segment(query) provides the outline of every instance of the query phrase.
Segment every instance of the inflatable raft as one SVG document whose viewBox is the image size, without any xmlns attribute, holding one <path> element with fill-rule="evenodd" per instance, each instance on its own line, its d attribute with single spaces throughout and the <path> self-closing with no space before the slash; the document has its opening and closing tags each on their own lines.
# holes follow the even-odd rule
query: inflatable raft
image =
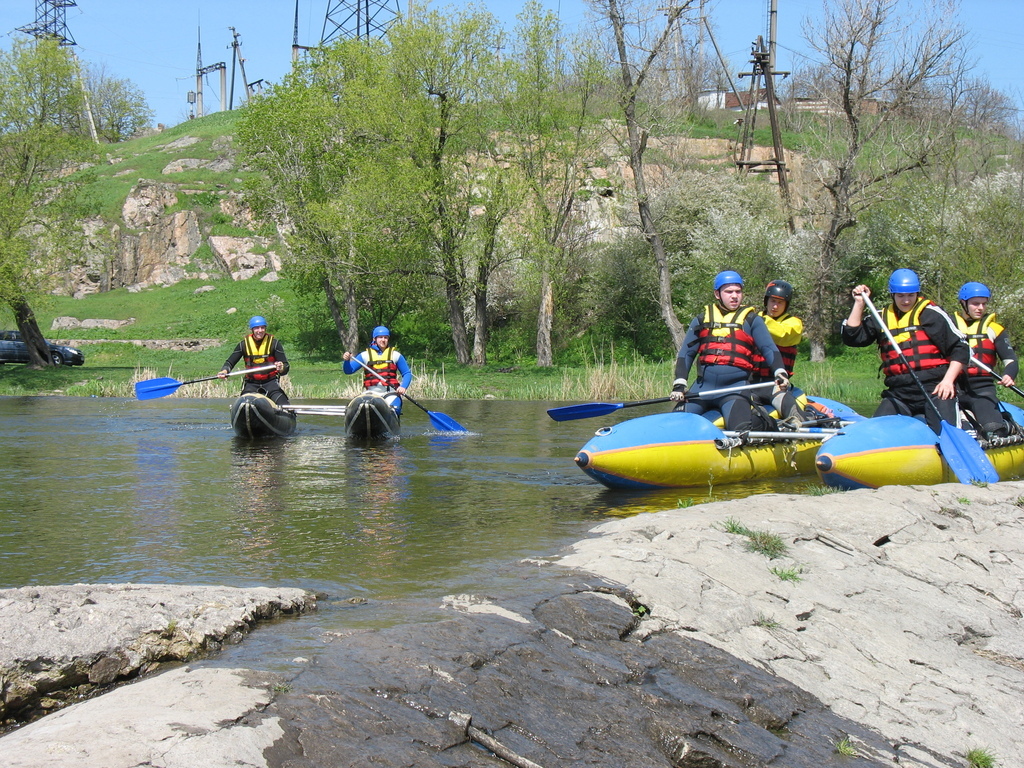
<svg viewBox="0 0 1024 768">
<path fill-rule="evenodd" d="M 846 489 L 876 488 L 886 485 L 928 485 L 958 481 L 957 476 L 942 456 L 935 433 L 921 420 L 906 416 L 895 415 L 868 419 L 845 427 L 818 449 L 815 467 L 823 483 L 831 487 Z M 1017 434 L 1010 437 L 978 442 L 1002 481 L 1024 476 L 1024 437 Z M 1004 402 L 1002 406 L 1017 424 L 1024 424 L 1024 409 Z"/>
<path fill-rule="evenodd" d="M 647 489 L 708 486 L 771 477 L 781 477 L 814 473 L 816 455 L 824 440 L 836 432 L 841 422 L 864 418 L 840 403 L 813 397 L 834 420 L 835 427 L 815 426 L 788 432 L 762 432 L 732 433 L 723 430 L 703 416 L 679 411 L 645 416 L 600 428 L 575 456 L 575 463 L 587 475 L 612 489 Z"/>
<path fill-rule="evenodd" d="M 295 431 L 296 417 L 294 413 L 278 406 L 267 396 L 256 393 L 246 393 L 237 398 L 230 408 L 230 422 L 237 436 L 248 439 L 289 436 Z"/>
<path fill-rule="evenodd" d="M 375 387 L 366 390 L 349 401 L 345 413 L 345 427 L 347 436 L 358 439 L 376 439 L 397 436 L 400 432 L 400 414 L 391 403 L 400 399 L 395 395 L 386 396 L 384 389 Z"/>
</svg>

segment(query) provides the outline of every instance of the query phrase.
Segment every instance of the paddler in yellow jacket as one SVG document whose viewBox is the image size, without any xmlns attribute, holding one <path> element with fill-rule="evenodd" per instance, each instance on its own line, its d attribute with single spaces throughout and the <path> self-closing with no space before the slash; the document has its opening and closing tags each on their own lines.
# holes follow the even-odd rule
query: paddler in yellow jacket
<svg viewBox="0 0 1024 768">
<path fill-rule="evenodd" d="M 715 302 L 706 306 L 691 322 L 676 361 L 671 399 L 682 404 L 675 407 L 690 413 L 703 414 L 716 409 L 724 418 L 727 430 L 741 431 L 774 429 L 775 425 L 760 408 L 755 408 L 748 391 L 741 391 L 708 398 L 699 397 L 700 393 L 746 385 L 758 366 L 757 359 L 767 360 L 774 379 L 782 391 L 788 388 L 789 380 L 780 355 L 762 319 L 754 307 L 743 305 L 743 279 L 736 271 L 727 270 L 717 274 L 713 283 Z M 692 390 L 688 391 L 687 378 L 694 363 L 698 364 L 698 374 Z"/>
<path fill-rule="evenodd" d="M 282 345 L 274 336 L 267 334 L 267 320 L 261 316 L 253 316 L 249 322 L 250 332 L 235 348 L 224 364 L 218 376 L 223 379 L 240 360 L 244 360 L 245 368 L 261 367 L 273 364 L 276 370 L 266 371 L 245 375 L 241 394 L 252 392 L 264 394 L 280 406 L 289 404 L 289 398 L 280 385 L 279 377 L 288 373 L 289 365 Z"/>
<path fill-rule="evenodd" d="M 957 393 L 961 406 L 971 412 L 984 437 L 988 438 L 1009 436 L 1010 429 L 999 406 L 995 385 L 996 380 L 1004 387 L 1013 387 L 1019 372 L 1018 360 L 1005 328 L 997 322 L 995 313 L 986 311 L 992 293 L 986 285 L 979 282 L 966 282 L 958 293 L 960 310 L 955 316 L 958 329 L 966 335 L 972 356 L 992 370 L 1002 366 L 1002 375 L 989 373 L 971 361 L 957 380 Z"/>
<path fill-rule="evenodd" d="M 794 293 L 793 286 L 785 280 L 777 279 L 767 283 L 764 296 L 764 309 L 758 313 L 763 320 L 781 356 L 787 374 L 792 378 L 797 354 L 797 347 L 802 339 L 803 329 L 802 319 L 788 312 Z M 777 390 L 773 392 L 766 390 L 757 391 L 753 396 L 756 402 L 774 407 L 780 419 L 784 420 L 792 426 L 797 426 L 803 419 L 803 409 L 791 389 Z M 760 358 L 760 365 L 756 375 L 760 381 L 770 381 L 775 378 L 767 362 Z"/>
<path fill-rule="evenodd" d="M 853 304 L 841 332 L 842 342 L 848 346 L 861 347 L 877 344 L 881 355 L 885 389 L 874 416 L 893 415 L 922 416 L 937 435 L 941 429 L 940 420 L 957 425 L 955 381 L 967 364 L 970 349 L 953 321 L 942 309 L 922 296 L 919 276 L 913 270 L 902 268 L 891 273 L 888 286 L 893 302 L 879 313 L 900 349 L 894 349 L 873 317 L 864 317 L 865 297 L 871 297 L 871 289 L 862 284 L 852 288 Z"/>
</svg>

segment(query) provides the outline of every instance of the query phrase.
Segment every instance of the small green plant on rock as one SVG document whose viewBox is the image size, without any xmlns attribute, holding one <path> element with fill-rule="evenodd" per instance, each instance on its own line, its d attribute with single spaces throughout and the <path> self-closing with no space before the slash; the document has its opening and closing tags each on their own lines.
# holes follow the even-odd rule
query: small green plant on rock
<svg viewBox="0 0 1024 768">
<path fill-rule="evenodd" d="M 746 536 L 751 532 L 737 520 L 734 518 L 728 518 L 722 522 L 722 530 L 727 533 Z"/>
<path fill-rule="evenodd" d="M 755 531 L 746 527 L 734 518 L 729 518 L 722 522 L 722 530 L 727 533 L 744 536 L 748 539 L 746 546 L 749 551 L 758 552 L 773 560 L 783 556 L 788 553 L 788 548 L 782 538 L 775 534 L 764 531 Z"/>
<path fill-rule="evenodd" d="M 839 493 L 843 492 L 843 489 L 824 485 L 822 484 L 810 484 L 804 487 L 804 490 L 807 496 L 821 496 L 831 494 Z"/>
<path fill-rule="evenodd" d="M 961 504 L 968 505 L 971 503 L 971 499 L 966 497 L 958 497 L 957 502 Z"/>
<path fill-rule="evenodd" d="M 994 754 L 990 750 L 983 748 L 973 748 L 967 752 L 966 757 L 968 764 L 972 768 L 996 768 L 998 762 Z"/>
<path fill-rule="evenodd" d="M 835 743 L 835 749 L 836 753 L 846 756 L 854 756 L 857 754 L 856 750 L 849 737 L 844 737 Z"/>
<path fill-rule="evenodd" d="M 694 500 L 691 498 L 678 498 L 677 501 L 677 508 L 688 508 L 694 506 Z"/>
<path fill-rule="evenodd" d="M 804 571 L 802 566 L 788 567 L 790 568 L 774 567 L 769 570 L 782 581 L 799 582 L 803 580 L 801 575 Z"/>
<path fill-rule="evenodd" d="M 780 623 L 773 618 L 764 614 L 759 614 L 753 625 L 768 630 L 775 629 L 781 627 Z"/>
<path fill-rule="evenodd" d="M 783 556 L 788 553 L 788 548 L 782 538 L 775 534 L 761 531 L 752 531 L 748 537 L 749 539 L 747 546 L 748 550 L 761 553 L 770 559 L 775 559 Z"/>
</svg>

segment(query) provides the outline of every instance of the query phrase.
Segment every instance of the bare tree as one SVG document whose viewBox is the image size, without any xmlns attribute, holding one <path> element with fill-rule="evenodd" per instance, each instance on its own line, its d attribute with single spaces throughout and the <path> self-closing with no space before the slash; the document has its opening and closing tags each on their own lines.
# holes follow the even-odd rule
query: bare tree
<svg viewBox="0 0 1024 768">
<path fill-rule="evenodd" d="M 614 40 L 614 50 L 621 77 L 619 103 L 625 119 L 626 143 L 636 196 L 641 232 L 651 248 L 658 274 L 658 302 L 661 314 L 677 348 L 682 345 L 686 329 L 676 315 L 672 298 L 672 277 L 668 254 L 651 208 L 651 198 L 646 179 L 644 157 L 652 127 L 652 116 L 643 109 L 643 98 L 648 78 L 656 71 L 656 66 L 673 40 L 676 28 L 694 0 L 671 2 L 665 7 L 629 0 L 591 0 L 592 7 L 609 22 Z"/>
<path fill-rule="evenodd" d="M 824 361 L 826 338 L 840 298 L 846 296 L 841 241 L 844 232 L 857 225 L 858 215 L 876 201 L 886 199 L 894 181 L 902 175 L 928 166 L 947 144 L 956 124 L 958 104 L 950 103 L 948 83 L 964 73 L 965 33 L 956 21 L 957 2 L 940 2 L 926 18 L 902 17 L 899 0 L 831 0 L 825 3 L 821 19 L 805 22 L 805 37 L 824 62 L 809 81 L 816 89 L 815 97 L 824 105 L 819 121 L 821 151 L 814 169 L 816 193 L 808 196 L 806 215 L 819 234 L 820 247 L 809 269 L 813 290 L 808 294 L 807 334 L 811 344 L 811 361 Z"/>
</svg>

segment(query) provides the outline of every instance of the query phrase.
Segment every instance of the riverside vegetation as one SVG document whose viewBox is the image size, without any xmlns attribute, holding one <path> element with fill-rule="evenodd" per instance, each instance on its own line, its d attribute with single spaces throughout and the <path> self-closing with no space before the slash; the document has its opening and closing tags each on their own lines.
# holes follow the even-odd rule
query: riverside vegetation
<svg viewBox="0 0 1024 768">
<path fill-rule="evenodd" d="M 36 309 L 41 328 L 49 329 L 55 318 L 70 316 L 79 319 L 135 319 L 132 323 L 115 330 L 97 328 L 47 332 L 48 339 L 78 345 L 86 355 L 85 366 L 34 370 L 22 365 L 0 365 L 0 396 L 48 395 L 134 397 L 134 382 L 168 375 L 183 381 L 214 375 L 244 332 L 250 314 L 265 314 L 272 333 L 283 341 L 293 369 L 285 386 L 295 399 L 329 399 L 353 397 L 361 387 L 361 379 L 340 373 L 341 343 L 314 326 L 285 278 L 274 283 L 268 298 L 266 283 L 224 280 L 188 281 L 135 293 L 123 289 L 77 298 L 50 296 Z M 396 335 L 396 343 L 410 359 L 415 374 L 414 393 L 423 399 L 481 399 L 612 401 L 647 399 L 666 395 L 676 351 L 666 349 L 663 359 L 653 360 L 607 348 L 591 348 L 589 358 L 567 365 L 538 368 L 528 350 L 511 350 L 485 366 L 463 366 L 428 349 L 408 349 Z M 796 382 L 810 393 L 852 403 L 874 402 L 881 388 L 874 351 L 837 349 L 824 363 L 809 363 L 805 351 L 798 362 Z M 191 384 L 176 391 L 172 397 L 232 397 L 238 392 L 238 379 Z M 148 348 L 132 341 L 215 339 L 218 345 L 192 351 Z M 0 322 L 6 329 L 11 321 L 0 312 Z M 202 286 L 213 286 L 214 290 L 195 293 Z"/>
</svg>

